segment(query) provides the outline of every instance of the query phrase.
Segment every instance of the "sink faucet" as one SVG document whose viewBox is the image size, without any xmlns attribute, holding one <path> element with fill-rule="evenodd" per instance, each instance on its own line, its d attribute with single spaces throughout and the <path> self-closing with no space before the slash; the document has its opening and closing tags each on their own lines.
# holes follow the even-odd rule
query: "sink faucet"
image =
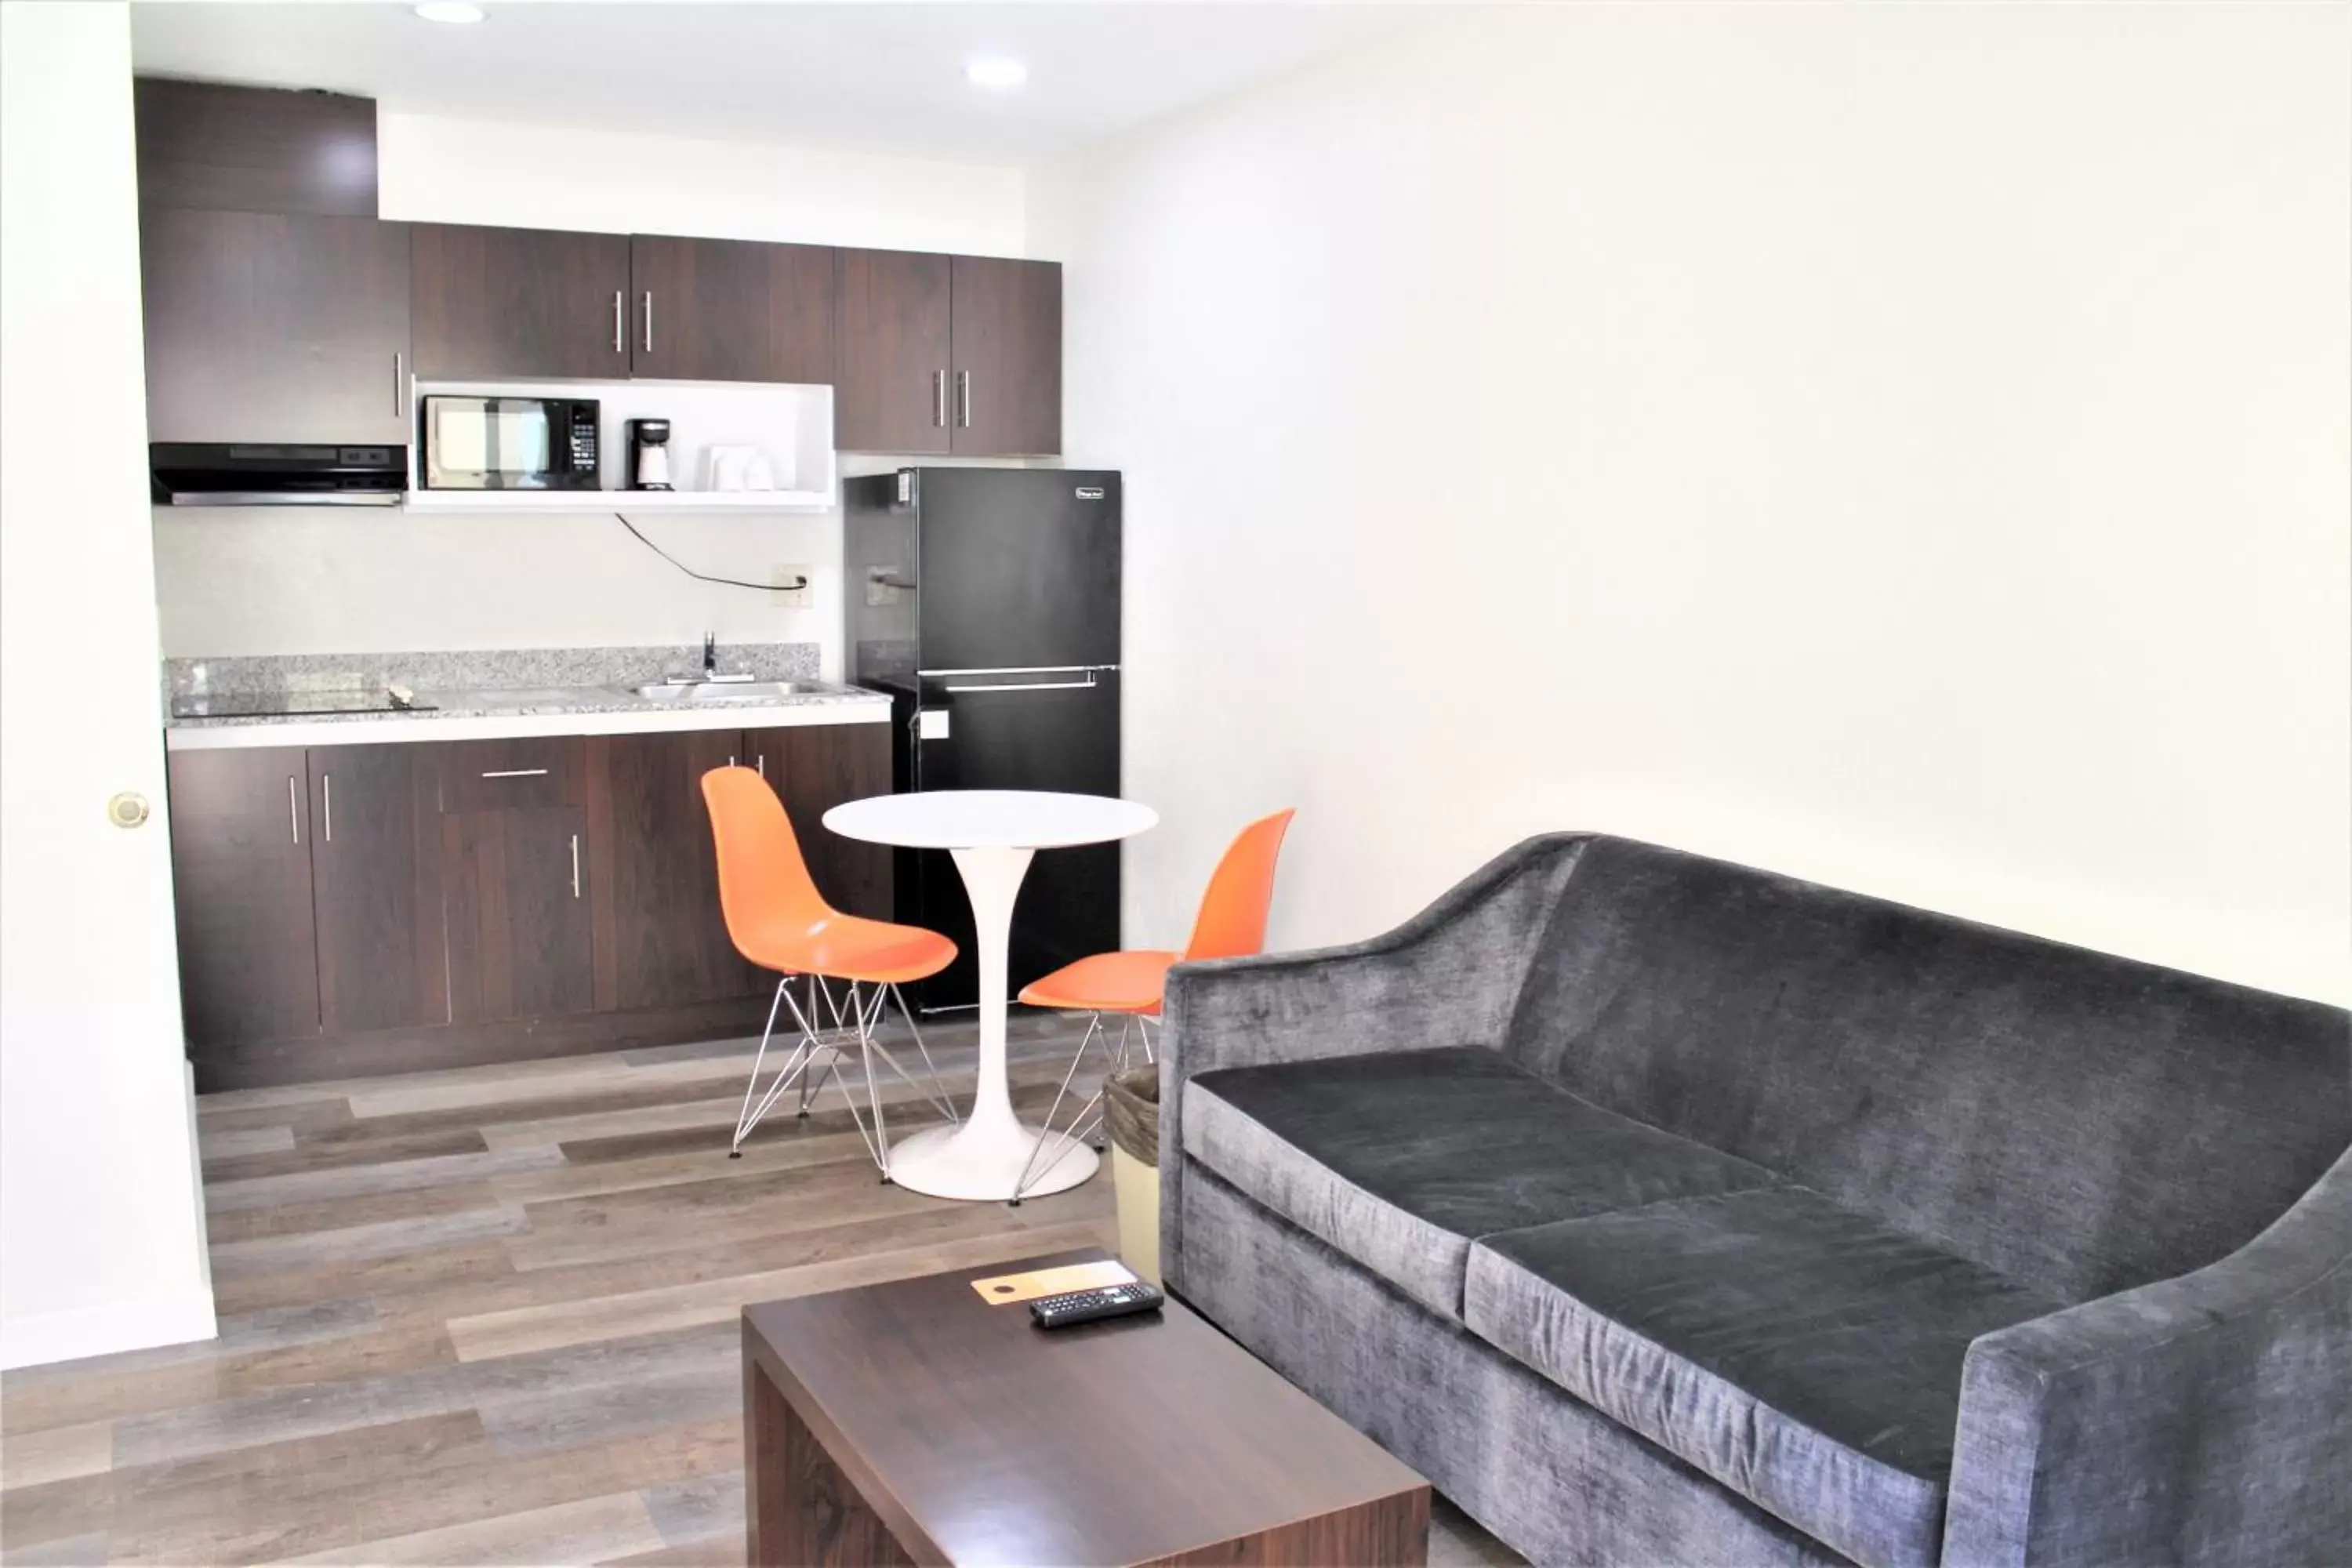
<svg viewBox="0 0 2352 1568">
<path fill-rule="evenodd" d="M 719 673 L 714 634 L 707 631 L 704 638 L 701 680 L 705 683 L 748 683 L 756 679 L 751 671 L 742 670 L 724 674 Z"/>
</svg>

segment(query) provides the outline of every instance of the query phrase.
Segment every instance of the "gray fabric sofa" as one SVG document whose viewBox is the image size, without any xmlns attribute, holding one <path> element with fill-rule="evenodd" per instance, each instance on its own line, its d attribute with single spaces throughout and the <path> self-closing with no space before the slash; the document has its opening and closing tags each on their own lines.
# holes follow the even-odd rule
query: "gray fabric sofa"
<svg viewBox="0 0 2352 1568">
<path fill-rule="evenodd" d="M 1537 1563 L 1652 1564 L 2322 1564 L 2352 1562 L 2352 1036 L 2346 1013 L 1620 838 L 1567 834 L 1523 843 L 1390 935 L 1349 948 L 1177 967 L 1168 982 L 1162 1079 L 1163 1270 L 1172 1289 Z"/>
</svg>

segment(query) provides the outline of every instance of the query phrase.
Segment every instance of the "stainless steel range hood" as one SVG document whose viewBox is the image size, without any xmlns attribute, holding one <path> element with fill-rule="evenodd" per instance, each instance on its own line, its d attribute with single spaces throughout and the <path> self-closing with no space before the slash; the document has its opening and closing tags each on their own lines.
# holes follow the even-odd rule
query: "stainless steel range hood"
<svg viewBox="0 0 2352 1568">
<path fill-rule="evenodd" d="M 155 500 L 177 506 L 395 506 L 404 499 L 408 480 L 407 447 L 400 445 L 364 444 L 344 445 L 264 443 L 154 443 L 150 447 L 151 493 Z"/>
</svg>

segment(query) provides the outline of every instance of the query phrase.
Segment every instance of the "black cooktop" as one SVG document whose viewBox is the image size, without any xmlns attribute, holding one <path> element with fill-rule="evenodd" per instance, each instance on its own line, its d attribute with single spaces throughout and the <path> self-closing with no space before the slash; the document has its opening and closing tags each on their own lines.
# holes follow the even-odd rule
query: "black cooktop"
<svg viewBox="0 0 2352 1568">
<path fill-rule="evenodd" d="M 287 717 L 404 711 L 432 710 L 436 705 L 425 702 L 397 702 L 383 691 L 334 690 L 310 692 L 258 691 L 213 694 L 174 698 L 171 714 L 177 719 L 216 718 Z"/>
</svg>

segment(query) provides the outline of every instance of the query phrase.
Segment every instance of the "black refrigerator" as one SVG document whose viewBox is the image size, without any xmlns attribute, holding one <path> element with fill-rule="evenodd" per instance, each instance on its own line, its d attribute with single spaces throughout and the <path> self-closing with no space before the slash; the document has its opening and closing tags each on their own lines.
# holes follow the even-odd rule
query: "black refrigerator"
<svg viewBox="0 0 2352 1568">
<path fill-rule="evenodd" d="M 922 468 L 845 480 L 844 573 L 848 679 L 893 697 L 895 790 L 1025 789 L 1118 795 L 1120 784 L 1121 479 L 1115 471 Z M 1014 912 L 1008 958 L 1011 991 L 1077 958 L 1120 945 L 1120 847 L 1115 844 L 1040 851 L 1031 865 Z M 976 1005 L 978 994 L 971 910 L 951 857 L 945 851 L 895 850 L 895 919 L 948 934 L 960 947 L 957 963 L 908 993 L 926 1013 Z"/>
</svg>

